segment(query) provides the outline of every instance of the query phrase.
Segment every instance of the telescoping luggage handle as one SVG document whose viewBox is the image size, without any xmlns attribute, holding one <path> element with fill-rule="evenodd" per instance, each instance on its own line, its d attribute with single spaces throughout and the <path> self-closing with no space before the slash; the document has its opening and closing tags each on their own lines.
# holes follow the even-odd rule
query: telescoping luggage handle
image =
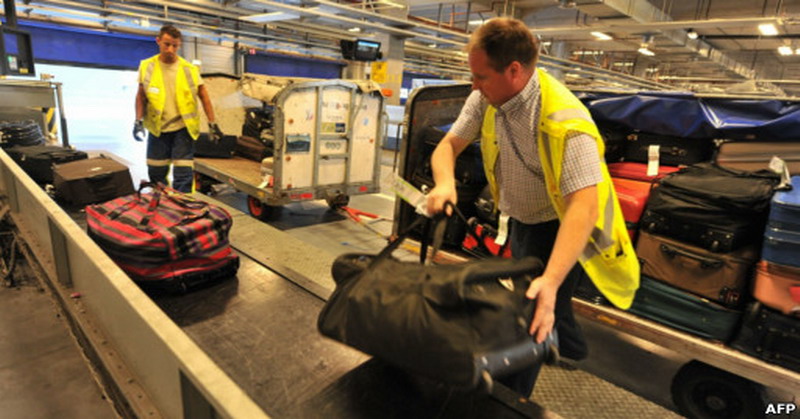
<svg viewBox="0 0 800 419">
<path fill-rule="evenodd" d="M 159 183 L 149 182 L 142 180 L 136 194 L 136 200 L 131 200 L 124 205 L 109 213 L 108 218 L 113 220 L 134 207 L 136 203 L 142 200 L 141 193 L 143 189 L 149 187 L 153 190 L 152 197 L 148 204 L 146 214 L 141 220 L 139 224 L 144 227 L 147 227 L 154 213 L 160 202 L 162 196 L 166 196 L 167 199 L 184 208 L 191 210 L 202 210 L 201 213 L 186 210 L 185 214 L 192 215 L 191 219 L 204 217 L 208 211 L 208 207 L 206 203 L 177 196 L 177 195 L 168 193 L 167 187 Z"/>
</svg>

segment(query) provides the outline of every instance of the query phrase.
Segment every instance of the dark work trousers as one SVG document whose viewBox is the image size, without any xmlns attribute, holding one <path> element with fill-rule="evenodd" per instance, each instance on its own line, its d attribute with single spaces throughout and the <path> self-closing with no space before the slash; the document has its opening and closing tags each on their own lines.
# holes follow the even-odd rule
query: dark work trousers
<svg viewBox="0 0 800 419">
<path fill-rule="evenodd" d="M 585 272 L 577 262 L 558 290 L 555 311 L 555 327 L 557 331 L 560 355 L 567 358 L 578 360 L 585 358 L 588 354 L 588 349 L 581 330 L 574 318 L 571 301 L 574 289 Z M 546 265 L 552 251 L 560 224 L 558 220 L 536 224 L 525 224 L 512 219 L 509 220 L 511 249 L 514 258 L 521 258 L 525 256 L 534 256 L 540 258 Z M 498 379 L 498 381 L 527 398 L 531 395 L 542 364 L 538 364 L 530 368 Z"/>
<path fill-rule="evenodd" d="M 193 171 L 194 142 L 186 128 L 172 132 L 162 133 L 158 138 L 151 133 L 148 138 L 147 155 L 148 174 L 151 182 L 168 185 L 166 178 L 171 164 L 173 167 L 172 179 L 173 179 L 172 187 L 181 192 L 192 193 Z"/>
</svg>

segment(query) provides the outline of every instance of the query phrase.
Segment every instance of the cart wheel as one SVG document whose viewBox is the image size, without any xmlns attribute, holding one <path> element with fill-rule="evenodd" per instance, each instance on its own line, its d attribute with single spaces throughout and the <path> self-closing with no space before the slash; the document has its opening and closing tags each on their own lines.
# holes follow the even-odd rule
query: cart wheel
<svg viewBox="0 0 800 419">
<path fill-rule="evenodd" d="M 337 194 L 330 197 L 326 197 L 325 199 L 330 209 L 337 210 L 343 207 L 348 205 L 349 201 L 349 196 L 345 194 Z"/>
<path fill-rule="evenodd" d="M 212 185 L 216 182 L 212 178 L 196 172 L 194 173 L 195 187 L 196 191 L 208 195 L 212 192 Z"/>
<path fill-rule="evenodd" d="M 249 211 L 252 216 L 260 220 L 267 220 L 274 215 L 275 212 L 278 207 L 273 206 L 266 204 L 255 198 L 249 195 L 247 201 Z"/>
<path fill-rule="evenodd" d="M 746 379 L 697 361 L 692 361 L 682 367 L 673 379 L 671 389 L 673 401 L 678 407 L 681 413 L 690 418 L 745 418 L 762 417 L 765 408 L 762 386 Z"/>
</svg>

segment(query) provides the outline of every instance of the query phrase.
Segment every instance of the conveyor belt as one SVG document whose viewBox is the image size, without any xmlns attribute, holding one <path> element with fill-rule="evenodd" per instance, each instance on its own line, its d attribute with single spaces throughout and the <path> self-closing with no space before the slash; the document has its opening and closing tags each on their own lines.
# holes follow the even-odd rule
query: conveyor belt
<svg viewBox="0 0 800 419">
<path fill-rule="evenodd" d="M 316 327 L 317 316 L 334 285 L 329 272 L 334 256 L 295 239 L 289 235 L 208 197 L 201 197 L 227 208 L 235 217 L 230 239 L 242 262 L 237 277 L 184 295 L 151 295 L 156 304 L 204 350 L 265 412 L 274 417 L 333 418 L 413 417 L 494 418 L 553 417 L 541 407 L 518 396 L 500 385 L 489 395 L 472 392 L 446 391 L 435 385 L 415 379 L 359 352 L 321 336 Z M 83 214 L 73 213 L 73 218 L 84 226 Z"/>
</svg>

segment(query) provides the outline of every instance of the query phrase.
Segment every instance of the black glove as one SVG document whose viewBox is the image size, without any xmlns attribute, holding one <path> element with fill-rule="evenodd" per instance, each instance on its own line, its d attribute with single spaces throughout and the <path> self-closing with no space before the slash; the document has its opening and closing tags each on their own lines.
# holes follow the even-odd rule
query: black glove
<svg viewBox="0 0 800 419">
<path fill-rule="evenodd" d="M 135 140 L 140 142 L 145 140 L 147 137 L 146 131 L 141 120 L 136 120 L 134 126 L 133 131 L 133 135 Z"/>
<path fill-rule="evenodd" d="M 222 139 L 223 135 L 223 134 L 217 123 L 211 122 L 209 124 L 209 137 L 211 141 L 216 143 L 218 142 Z"/>
</svg>

